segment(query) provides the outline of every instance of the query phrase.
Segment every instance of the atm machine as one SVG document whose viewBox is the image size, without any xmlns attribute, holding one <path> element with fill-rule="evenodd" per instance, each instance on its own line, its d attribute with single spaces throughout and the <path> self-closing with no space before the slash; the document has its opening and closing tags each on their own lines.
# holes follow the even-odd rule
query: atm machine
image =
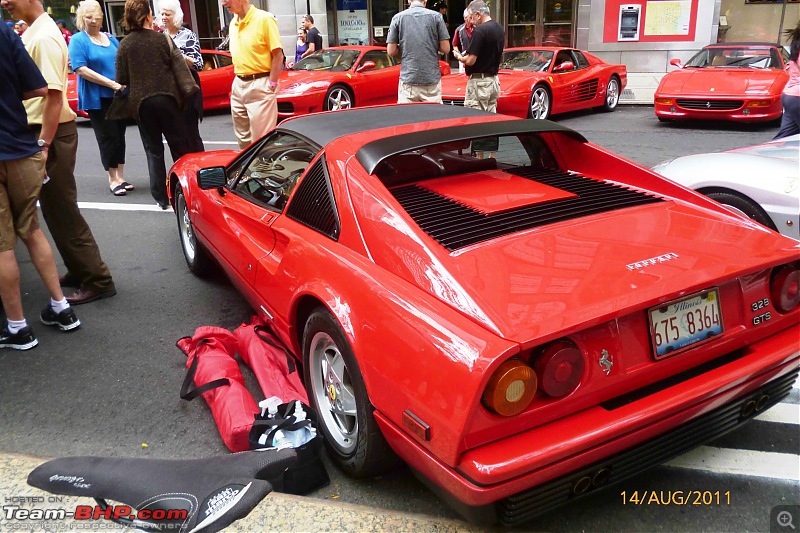
<svg viewBox="0 0 800 533">
<path fill-rule="evenodd" d="M 624 4 L 620 6 L 619 23 L 619 32 L 618 41 L 639 41 L 641 18 L 641 4 Z"/>
</svg>

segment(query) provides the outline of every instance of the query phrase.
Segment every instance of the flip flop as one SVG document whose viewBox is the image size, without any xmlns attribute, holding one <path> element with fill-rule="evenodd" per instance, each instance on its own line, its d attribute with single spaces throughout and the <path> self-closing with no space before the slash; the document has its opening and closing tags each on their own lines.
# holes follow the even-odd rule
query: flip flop
<svg viewBox="0 0 800 533">
<path fill-rule="evenodd" d="M 135 188 L 133 185 L 126 181 L 124 181 L 121 183 L 121 187 L 122 185 L 126 191 L 131 191 L 135 189 Z"/>
<path fill-rule="evenodd" d="M 126 190 L 124 186 L 124 183 L 113 188 L 110 188 L 110 192 L 115 196 L 125 196 L 126 194 Z"/>
</svg>

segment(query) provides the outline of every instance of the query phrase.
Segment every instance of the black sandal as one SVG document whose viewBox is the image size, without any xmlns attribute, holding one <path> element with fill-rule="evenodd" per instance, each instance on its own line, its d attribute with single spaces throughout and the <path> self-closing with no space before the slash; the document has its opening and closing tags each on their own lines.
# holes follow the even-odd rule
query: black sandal
<svg viewBox="0 0 800 533">
<path fill-rule="evenodd" d="M 127 193 L 124 184 L 121 184 L 115 187 L 111 188 L 110 187 L 110 192 L 115 196 L 125 196 Z"/>
<path fill-rule="evenodd" d="M 122 185 L 126 191 L 131 191 L 135 189 L 134 185 L 126 181 L 124 181 L 121 183 L 121 187 Z"/>
</svg>

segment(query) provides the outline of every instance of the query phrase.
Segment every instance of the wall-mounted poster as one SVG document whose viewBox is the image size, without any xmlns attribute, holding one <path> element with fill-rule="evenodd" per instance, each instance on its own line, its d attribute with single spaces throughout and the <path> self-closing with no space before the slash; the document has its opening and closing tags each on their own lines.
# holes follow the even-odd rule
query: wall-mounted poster
<svg viewBox="0 0 800 533">
<path fill-rule="evenodd" d="M 681 1 L 648 1 L 646 4 L 645 34 L 650 35 L 688 35 L 690 22 L 691 8 L 691 2 L 687 0 Z"/>
<path fill-rule="evenodd" d="M 370 45 L 369 27 L 367 5 L 367 0 L 337 0 L 338 41 L 340 45 Z"/>
</svg>

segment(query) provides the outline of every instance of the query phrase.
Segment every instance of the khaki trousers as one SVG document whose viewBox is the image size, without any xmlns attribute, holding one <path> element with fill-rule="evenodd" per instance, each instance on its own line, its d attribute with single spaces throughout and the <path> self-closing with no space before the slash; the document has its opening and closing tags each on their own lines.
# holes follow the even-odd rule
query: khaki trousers
<svg viewBox="0 0 800 533">
<path fill-rule="evenodd" d="M 272 90 L 269 86 L 269 76 L 265 76 L 247 82 L 235 76 L 232 86 L 231 99 L 231 111 L 234 129 L 240 149 L 243 149 L 276 127 L 278 115 L 276 98 L 278 87 Z"/>
</svg>

